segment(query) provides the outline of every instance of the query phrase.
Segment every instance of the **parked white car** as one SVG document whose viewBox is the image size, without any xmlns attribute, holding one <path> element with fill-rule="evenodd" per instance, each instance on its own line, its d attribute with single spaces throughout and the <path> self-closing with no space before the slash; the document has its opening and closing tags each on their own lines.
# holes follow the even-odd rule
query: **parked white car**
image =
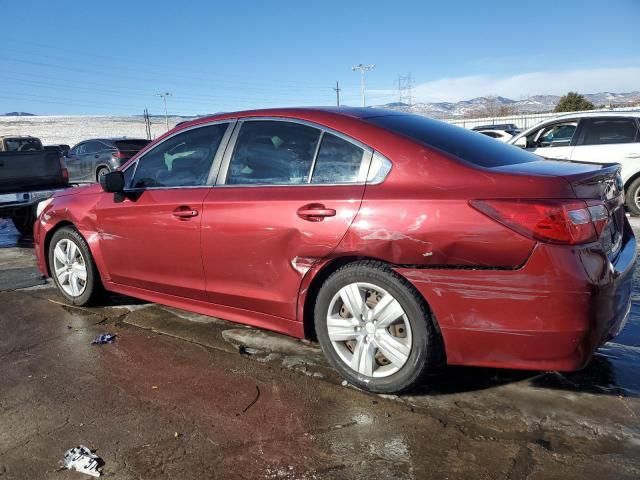
<svg viewBox="0 0 640 480">
<path fill-rule="evenodd" d="M 541 123 L 513 137 L 508 143 L 518 146 L 545 158 L 600 163 L 621 163 L 626 199 L 626 205 L 629 212 L 635 215 L 640 215 L 640 111 L 610 112 L 597 111 L 564 115 Z"/>
<path fill-rule="evenodd" d="M 504 142 L 506 142 L 512 138 L 514 135 L 504 130 L 492 129 L 490 130 L 476 130 L 477 132 L 495 139 Z"/>
</svg>

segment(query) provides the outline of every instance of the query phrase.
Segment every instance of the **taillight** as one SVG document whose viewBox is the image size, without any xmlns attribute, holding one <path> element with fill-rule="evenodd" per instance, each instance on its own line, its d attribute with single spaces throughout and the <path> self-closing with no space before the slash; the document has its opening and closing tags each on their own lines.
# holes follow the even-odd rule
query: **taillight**
<svg viewBox="0 0 640 480">
<path fill-rule="evenodd" d="M 609 212 L 602 201 L 562 200 L 533 200 L 529 199 L 515 200 L 511 199 L 507 200 L 497 199 L 495 200 L 474 200 L 469 203 L 479 211 L 519 233 L 525 236 L 550 243 L 569 244 L 580 244 L 592 242 L 597 240 L 609 221 Z"/>
<path fill-rule="evenodd" d="M 60 155 L 59 160 L 59 161 L 61 169 L 61 173 L 63 178 L 65 182 L 68 182 L 69 178 L 69 174 L 63 157 L 61 156 Z"/>
<path fill-rule="evenodd" d="M 114 151 L 112 154 L 113 157 L 119 159 L 124 159 L 128 157 L 127 155 L 120 151 Z"/>
</svg>

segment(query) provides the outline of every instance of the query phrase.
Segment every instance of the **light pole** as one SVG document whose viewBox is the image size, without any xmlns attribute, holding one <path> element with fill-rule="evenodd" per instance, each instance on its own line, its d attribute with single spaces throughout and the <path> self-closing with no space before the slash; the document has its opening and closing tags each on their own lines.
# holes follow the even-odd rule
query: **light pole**
<svg viewBox="0 0 640 480">
<path fill-rule="evenodd" d="M 166 100 L 168 96 L 172 96 L 172 93 L 168 92 L 163 92 L 165 93 L 157 93 L 156 96 L 162 97 L 164 104 L 165 120 L 167 132 L 169 129 L 168 121 L 167 106 L 167 100 Z"/>
<path fill-rule="evenodd" d="M 362 64 L 358 64 L 360 65 L 352 67 L 352 71 L 360 70 L 361 74 L 361 87 L 362 103 L 363 108 L 366 106 L 365 95 L 365 72 L 374 68 L 375 64 L 366 65 Z"/>
</svg>

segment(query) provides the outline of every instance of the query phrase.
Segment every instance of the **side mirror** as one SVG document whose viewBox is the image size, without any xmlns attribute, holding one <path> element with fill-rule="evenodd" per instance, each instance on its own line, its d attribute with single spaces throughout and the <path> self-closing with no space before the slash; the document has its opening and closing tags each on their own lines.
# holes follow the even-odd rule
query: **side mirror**
<svg viewBox="0 0 640 480">
<path fill-rule="evenodd" d="M 99 182 L 103 190 L 108 193 L 119 193 L 124 191 L 124 174 L 120 171 L 114 171 L 101 176 L 99 179 Z"/>
<path fill-rule="evenodd" d="M 512 144 L 523 149 L 527 147 L 527 140 L 526 136 L 523 136 L 519 138 Z"/>
</svg>

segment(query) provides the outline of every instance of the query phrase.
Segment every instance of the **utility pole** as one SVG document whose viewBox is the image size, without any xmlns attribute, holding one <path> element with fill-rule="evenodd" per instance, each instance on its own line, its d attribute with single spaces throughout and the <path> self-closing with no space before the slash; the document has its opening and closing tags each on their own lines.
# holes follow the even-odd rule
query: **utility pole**
<svg viewBox="0 0 640 480">
<path fill-rule="evenodd" d="M 366 106 L 365 91 L 365 72 L 374 68 L 375 64 L 366 65 L 362 64 L 358 64 L 360 65 L 352 67 L 352 71 L 360 70 L 361 74 L 361 86 L 362 106 L 364 107 Z"/>
<path fill-rule="evenodd" d="M 167 132 L 169 129 L 168 119 L 167 108 L 167 98 L 168 96 L 172 96 L 172 93 L 168 92 L 163 92 L 165 93 L 157 93 L 156 96 L 162 97 L 164 104 L 165 120 Z"/>
<path fill-rule="evenodd" d="M 332 89 L 336 92 L 336 96 L 337 106 L 340 106 L 340 89 L 338 81 L 336 81 L 336 87 Z"/>
</svg>

